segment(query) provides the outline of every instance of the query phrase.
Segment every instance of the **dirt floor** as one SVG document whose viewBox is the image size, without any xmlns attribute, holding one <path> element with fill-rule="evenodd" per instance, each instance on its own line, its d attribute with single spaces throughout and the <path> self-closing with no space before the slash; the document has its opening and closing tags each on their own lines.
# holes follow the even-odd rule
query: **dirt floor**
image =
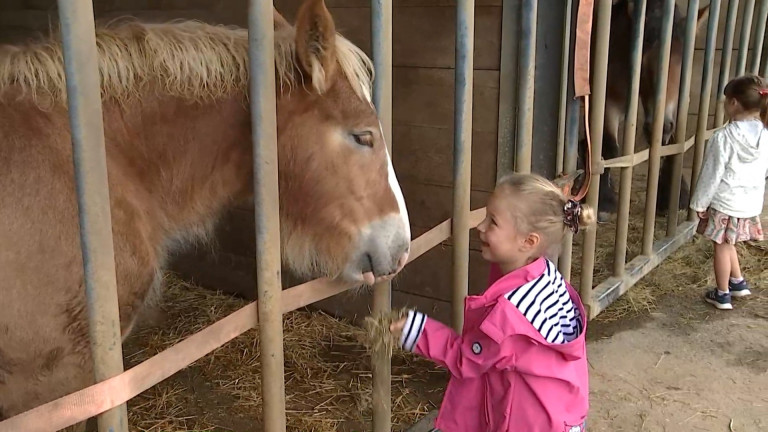
<svg viewBox="0 0 768 432">
<path fill-rule="evenodd" d="M 753 286 L 751 298 L 734 300 L 734 311 L 718 311 L 702 301 L 703 289 L 713 282 L 711 267 L 711 245 L 697 238 L 684 246 L 590 324 L 588 336 L 591 394 L 590 431 L 768 431 L 768 249 L 763 243 L 740 246 L 744 271 Z M 370 360 L 362 344 L 363 330 L 320 313 L 304 310 L 285 315 L 285 357 L 288 431 L 314 432 L 370 430 Z M 260 369 L 257 331 L 250 331 L 128 403 L 131 431 L 260 431 Z M 245 305 L 244 301 L 185 284 L 170 276 L 167 296 L 148 316 L 147 323 L 129 338 L 125 351 L 129 368 L 208 324 Z M 447 374 L 425 361 L 397 352 L 393 360 L 393 430 L 402 431 L 438 406 Z M 608 275 L 612 261 L 607 251 L 597 255 L 595 282 Z M 629 259 L 636 253 L 642 223 L 636 218 L 631 225 Z M 598 242 L 601 248 L 612 246 L 613 223 L 600 226 Z M 633 213 L 642 218 L 642 202 L 633 198 Z M 659 222 L 656 233 L 665 228 Z"/>
</svg>

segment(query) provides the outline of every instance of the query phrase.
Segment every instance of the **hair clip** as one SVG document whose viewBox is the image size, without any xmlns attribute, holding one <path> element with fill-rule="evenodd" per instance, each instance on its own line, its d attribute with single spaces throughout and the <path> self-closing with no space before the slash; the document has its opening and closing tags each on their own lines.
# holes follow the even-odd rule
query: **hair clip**
<svg viewBox="0 0 768 432">
<path fill-rule="evenodd" d="M 758 88 L 758 93 L 762 96 L 768 95 L 768 88 L 760 88 L 759 90 Z"/>
<path fill-rule="evenodd" d="M 572 199 L 569 199 L 566 203 L 563 209 L 564 215 L 564 224 L 575 234 L 577 234 L 579 230 L 579 217 L 581 213 L 581 205 L 579 202 Z"/>
</svg>

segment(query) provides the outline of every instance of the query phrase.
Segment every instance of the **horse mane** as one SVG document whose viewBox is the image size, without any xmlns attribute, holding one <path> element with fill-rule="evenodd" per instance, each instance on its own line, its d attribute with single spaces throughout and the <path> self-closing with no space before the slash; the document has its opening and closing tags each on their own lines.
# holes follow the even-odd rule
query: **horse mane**
<svg viewBox="0 0 768 432">
<path fill-rule="evenodd" d="M 192 20 L 180 20 L 163 23 L 144 23 L 133 20 L 116 20 L 96 28 L 96 40 L 99 57 L 98 66 L 100 74 L 102 99 L 110 99 L 121 102 L 133 97 L 139 97 L 148 84 L 156 84 L 158 90 L 174 96 L 195 100 L 217 99 L 240 91 L 248 98 L 249 67 L 248 34 L 246 29 L 230 26 L 212 25 Z M 42 40 L 21 45 L 0 45 L 0 98 L 14 88 L 23 95 L 30 95 L 38 102 L 42 99 L 61 104 L 66 103 L 66 86 L 60 38 L 57 33 Z M 371 84 L 373 77 L 372 62 L 363 51 L 337 33 L 336 50 L 339 67 L 359 97 L 370 100 Z M 285 26 L 275 30 L 275 55 L 276 83 L 283 92 L 305 83 L 296 57 L 295 32 L 292 26 Z"/>
</svg>

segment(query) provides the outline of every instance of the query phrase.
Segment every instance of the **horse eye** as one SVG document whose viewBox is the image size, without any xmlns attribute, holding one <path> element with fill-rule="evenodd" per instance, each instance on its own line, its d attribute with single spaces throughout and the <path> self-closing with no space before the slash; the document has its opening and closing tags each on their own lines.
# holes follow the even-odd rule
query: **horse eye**
<svg viewBox="0 0 768 432">
<path fill-rule="evenodd" d="M 363 132 L 361 133 L 354 133 L 353 136 L 355 141 L 358 145 L 365 146 L 371 148 L 373 147 L 374 141 L 373 134 L 370 132 Z"/>
</svg>

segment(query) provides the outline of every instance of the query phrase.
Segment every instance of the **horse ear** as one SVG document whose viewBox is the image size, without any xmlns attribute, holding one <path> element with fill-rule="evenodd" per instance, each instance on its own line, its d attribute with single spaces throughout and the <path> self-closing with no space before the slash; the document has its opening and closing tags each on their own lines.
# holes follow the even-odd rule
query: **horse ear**
<svg viewBox="0 0 768 432">
<path fill-rule="evenodd" d="M 296 31 L 296 51 L 300 66 L 312 82 L 313 86 L 318 93 L 324 92 L 330 84 L 336 69 L 336 34 L 334 22 L 323 0 L 305 0 L 298 12 L 295 25 Z"/>
<path fill-rule="evenodd" d="M 273 6 L 273 12 L 274 30 L 277 31 L 287 27 L 290 27 L 290 25 L 280 13 Z"/>
<path fill-rule="evenodd" d="M 707 20 L 709 13 L 711 4 L 710 6 L 709 4 L 704 7 L 700 9 L 699 9 L 697 18 L 696 31 L 698 32 L 703 26 L 703 25 Z"/>
</svg>

